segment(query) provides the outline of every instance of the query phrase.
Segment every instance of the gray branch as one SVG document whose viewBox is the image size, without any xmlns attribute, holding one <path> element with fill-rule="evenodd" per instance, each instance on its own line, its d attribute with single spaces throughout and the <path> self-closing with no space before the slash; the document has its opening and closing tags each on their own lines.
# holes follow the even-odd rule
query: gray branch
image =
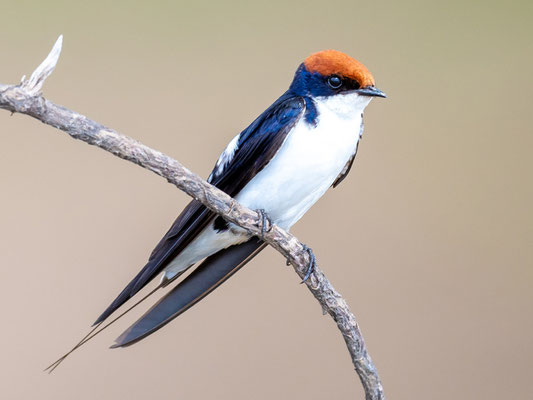
<svg viewBox="0 0 533 400">
<path fill-rule="evenodd" d="M 99 147 L 121 158 L 132 162 L 159 175 L 227 220 L 245 229 L 253 235 L 261 235 L 261 215 L 243 206 L 226 194 L 187 169 L 177 161 L 158 151 L 154 150 L 131 138 L 121 134 L 69 109 L 53 103 L 42 97 L 41 90 L 43 83 L 55 68 L 61 51 L 62 36 L 60 36 L 49 55 L 26 81 L 24 77 L 19 85 L 0 85 L 0 108 L 10 111 L 28 115 L 44 123 L 64 131 L 74 138 Z M 328 313 L 336 323 L 345 341 L 353 363 L 363 385 L 367 400 L 385 399 L 382 386 L 376 369 L 368 353 L 359 327 L 354 316 L 343 297 L 336 291 L 322 271 L 316 266 L 314 271 L 306 282 L 308 288 L 321 305 L 324 313 Z M 310 261 L 310 257 L 303 244 L 294 236 L 275 225 L 271 225 L 262 239 L 283 255 L 292 265 L 299 276 L 303 279 Z"/>
</svg>

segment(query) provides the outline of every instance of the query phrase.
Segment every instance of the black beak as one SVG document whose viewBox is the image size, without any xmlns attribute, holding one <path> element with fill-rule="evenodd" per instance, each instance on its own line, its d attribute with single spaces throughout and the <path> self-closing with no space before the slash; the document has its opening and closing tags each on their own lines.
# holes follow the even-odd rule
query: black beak
<svg viewBox="0 0 533 400">
<path fill-rule="evenodd" d="M 373 86 L 366 86 L 366 87 L 359 89 L 355 91 L 361 95 L 368 96 L 372 96 L 385 98 L 387 97 L 385 93 Z"/>
</svg>

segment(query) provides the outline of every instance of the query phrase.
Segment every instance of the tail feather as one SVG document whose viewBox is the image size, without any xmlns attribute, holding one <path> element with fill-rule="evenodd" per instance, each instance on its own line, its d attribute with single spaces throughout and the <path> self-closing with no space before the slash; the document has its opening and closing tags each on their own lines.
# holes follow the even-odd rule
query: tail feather
<svg viewBox="0 0 533 400">
<path fill-rule="evenodd" d="M 242 267 L 263 249 L 267 245 L 258 238 L 252 238 L 247 242 L 224 249 L 209 257 L 185 279 L 166 295 L 120 336 L 116 340 L 112 348 L 128 346 L 150 335 L 171 321 L 210 293 Z"/>
<path fill-rule="evenodd" d="M 163 286 L 160 284 L 130 307 L 117 316 L 112 320 L 103 326 L 102 327 L 103 321 L 99 322 L 93 326 L 91 330 L 70 350 L 47 367 L 44 371 L 52 372 L 71 354 L 100 333 L 121 318 L 126 314 L 137 306 L 156 292 L 156 291 Z"/>
</svg>

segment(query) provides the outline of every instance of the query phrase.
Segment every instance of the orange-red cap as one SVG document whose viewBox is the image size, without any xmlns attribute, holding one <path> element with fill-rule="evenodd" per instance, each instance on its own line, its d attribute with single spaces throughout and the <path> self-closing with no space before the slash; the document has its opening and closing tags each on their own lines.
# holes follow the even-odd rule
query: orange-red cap
<svg viewBox="0 0 533 400">
<path fill-rule="evenodd" d="M 355 80 L 359 83 L 361 87 L 372 86 L 374 85 L 374 79 L 371 73 L 363 64 L 351 57 L 341 52 L 334 50 L 325 50 L 313 54 L 306 58 L 304 62 L 305 68 L 312 73 L 316 72 L 326 76 L 334 74 Z"/>
</svg>

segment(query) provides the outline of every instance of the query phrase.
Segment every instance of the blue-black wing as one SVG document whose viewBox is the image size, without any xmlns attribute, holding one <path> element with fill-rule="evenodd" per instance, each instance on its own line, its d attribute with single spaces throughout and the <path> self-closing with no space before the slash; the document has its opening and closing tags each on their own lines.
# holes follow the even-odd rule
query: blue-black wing
<svg viewBox="0 0 533 400">
<path fill-rule="evenodd" d="M 241 268 L 264 248 L 267 244 L 255 237 L 246 242 L 224 249 L 209 257 L 202 263 L 186 278 L 161 299 L 140 318 L 116 339 L 116 343 L 111 347 L 123 347 L 133 344 L 158 330 L 209 294 Z"/>
<path fill-rule="evenodd" d="M 226 159 L 222 168 L 216 166 L 210 177 L 210 183 L 222 190 L 234 198 L 240 191 L 276 154 L 289 132 L 302 116 L 305 110 L 305 99 L 286 93 L 275 102 L 248 127 L 239 136 L 233 153 Z M 212 222 L 216 215 L 198 201 L 194 200 L 182 211 L 169 230 L 154 249 L 146 265 L 124 289 L 112 303 L 96 321 L 95 325 L 103 321 L 155 277 L 205 228 Z"/>
</svg>

